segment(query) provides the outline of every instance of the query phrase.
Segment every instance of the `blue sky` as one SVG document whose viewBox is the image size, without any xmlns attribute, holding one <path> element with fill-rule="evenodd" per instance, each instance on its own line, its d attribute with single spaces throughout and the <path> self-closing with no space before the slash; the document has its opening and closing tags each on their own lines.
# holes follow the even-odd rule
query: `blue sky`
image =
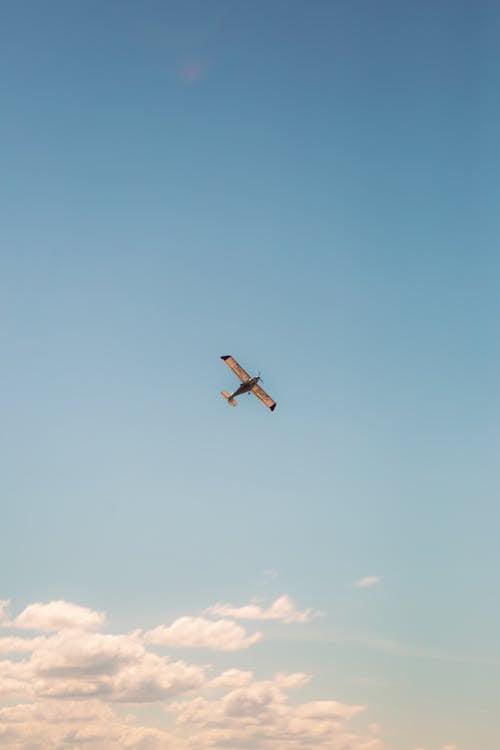
<svg viewBox="0 0 500 750">
<path fill-rule="evenodd" d="M 4 3 L 0 12 L 1 169 L 0 276 L 2 544 L 0 550 L 0 598 L 10 601 L 4 623 L 7 638 L 30 629 L 61 639 L 69 622 L 87 637 L 167 626 L 184 617 L 199 618 L 218 601 L 237 608 L 228 621 L 263 637 L 237 653 L 175 646 L 187 664 L 251 671 L 256 682 L 238 690 L 279 690 L 261 683 L 279 672 L 311 674 L 292 701 L 304 722 L 306 700 L 366 706 L 352 747 L 379 750 L 489 750 L 499 741 L 495 691 L 499 663 L 498 537 L 499 281 L 496 141 L 499 110 L 498 4 L 491 2 L 178 2 L 90 2 Z M 278 406 L 273 414 L 245 395 L 237 409 L 228 409 L 218 393 L 237 384 L 219 356 L 232 353 L 252 374 L 260 371 Z M 181 743 L 162 699 L 141 702 L 137 742 Z M 280 736 L 250 737 L 228 722 L 233 747 L 306 748 L 310 724 L 294 745 Z M 298 608 L 327 614 L 297 622 L 263 614 L 283 594 Z M 67 707 L 72 692 L 10 693 L 1 706 L 38 700 Z M 46 613 L 72 605 L 107 614 L 107 624 L 90 615 L 90 636 L 76 609 L 48 621 Z M 38 730 L 47 747 L 71 747 L 48 721 Z M 261 611 L 248 621 L 237 610 L 257 596 Z M 191 741 L 210 748 L 201 717 Z M 113 748 L 114 738 L 85 744 L 85 748 Z M 321 747 L 337 748 L 334 725 Z M 368 575 L 379 579 L 365 588 L 354 583 Z M 96 688 L 99 715 L 109 706 Z M 10 727 L 8 714 L 0 714 L 0 728 Z"/>
</svg>

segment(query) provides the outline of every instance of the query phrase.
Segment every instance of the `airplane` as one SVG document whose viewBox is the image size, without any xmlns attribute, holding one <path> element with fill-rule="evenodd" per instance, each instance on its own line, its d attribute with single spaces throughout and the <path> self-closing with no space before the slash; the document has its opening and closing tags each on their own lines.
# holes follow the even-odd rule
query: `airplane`
<svg viewBox="0 0 500 750">
<path fill-rule="evenodd" d="M 225 391 L 221 391 L 221 395 L 227 400 L 228 404 L 234 407 L 238 405 L 234 397 L 247 393 L 251 393 L 264 403 L 272 412 L 276 408 L 276 402 L 257 384 L 261 380 L 260 375 L 252 377 L 244 370 L 232 356 L 228 355 L 222 355 L 221 358 L 226 364 L 242 382 L 240 386 L 231 394 Z"/>
</svg>

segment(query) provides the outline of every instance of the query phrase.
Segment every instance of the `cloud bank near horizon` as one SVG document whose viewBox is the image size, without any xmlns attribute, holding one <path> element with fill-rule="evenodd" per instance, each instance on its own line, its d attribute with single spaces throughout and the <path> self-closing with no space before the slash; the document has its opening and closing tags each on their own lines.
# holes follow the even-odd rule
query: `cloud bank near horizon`
<svg viewBox="0 0 500 750">
<path fill-rule="evenodd" d="M 211 618 L 186 615 L 148 630 L 137 629 L 127 633 L 106 632 L 106 614 L 63 600 L 30 604 L 11 620 L 8 601 L 2 602 L 0 623 L 6 634 L 0 637 L 0 748 L 50 750 L 78 747 L 84 750 L 236 750 L 322 750 L 391 750 L 377 721 L 365 719 L 367 707 L 361 703 L 346 703 L 331 696 L 319 695 L 301 701 L 301 689 L 314 683 L 313 676 L 290 666 L 290 672 L 276 671 L 269 664 L 269 675 L 263 676 L 239 667 L 237 655 L 265 639 L 266 621 L 307 624 L 322 613 L 297 609 L 291 598 L 284 594 L 266 607 L 254 601 L 242 606 L 217 604 L 205 611 Z M 231 654 L 232 665 L 218 671 L 213 665 L 185 658 L 186 649 L 194 657 L 200 649 Z M 260 621 L 263 632 L 248 632 L 235 618 Z M 176 649 L 184 648 L 183 659 L 176 658 Z M 441 750 L 460 750 L 454 745 L 447 745 Z M 150 707 L 141 720 L 142 707 Z"/>
<path fill-rule="evenodd" d="M 23 750 L 29 745 L 45 750 L 77 746 L 85 750 L 169 750 L 206 750 L 225 747 L 296 750 L 337 748 L 349 742 L 353 750 L 387 750 L 383 740 L 369 728 L 352 730 L 350 721 L 366 712 L 363 705 L 353 705 L 319 695 L 315 700 L 300 701 L 300 690 L 311 681 L 312 676 L 292 668 L 288 673 L 271 669 L 267 678 L 239 668 L 236 653 L 254 646 L 265 638 L 265 632 L 248 632 L 235 618 L 305 624 L 320 614 L 310 610 L 299 610 L 286 594 L 266 607 L 255 602 L 245 606 L 215 605 L 210 608 L 210 618 L 185 615 L 151 629 L 120 633 L 107 632 L 105 613 L 62 600 L 30 603 L 15 617 L 8 616 L 9 601 L 1 609 L 4 634 L 0 636 L 0 747 Z M 205 661 L 186 660 L 185 650 L 197 655 L 200 649 L 230 653 L 235 663 L 219 672 Z M 164 719 L 160 726 L 142 722 L 132 713 L 125 716 L 119 707 L 124 705 L 141 714 L 141 706 L 157 705 Z M 175 650 L 183 647 L 183 660 L 176 657 Z"/>
</svg>

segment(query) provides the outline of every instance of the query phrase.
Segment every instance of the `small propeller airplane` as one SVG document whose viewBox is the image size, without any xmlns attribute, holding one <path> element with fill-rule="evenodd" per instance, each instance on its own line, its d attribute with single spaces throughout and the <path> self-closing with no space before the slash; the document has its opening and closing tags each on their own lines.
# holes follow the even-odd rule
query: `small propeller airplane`
<svg viewBox="0 0 500 750">
<path fill-rule="evenodd" d="M 235 397 L 246 393 L 251 393 L 264 403 L 272 412 L 276 408 L 276 403 L 257 383 L 262 380 L 259 375 L 252 377 L 244 370 L 232 356 L 224 354 L 221 358 L 240 380 L 242 384 L 231 394 L 225 391 L 221 391 L 221 394 L 231 406 L 235 407 L 237 404 Z"/>
</svg>

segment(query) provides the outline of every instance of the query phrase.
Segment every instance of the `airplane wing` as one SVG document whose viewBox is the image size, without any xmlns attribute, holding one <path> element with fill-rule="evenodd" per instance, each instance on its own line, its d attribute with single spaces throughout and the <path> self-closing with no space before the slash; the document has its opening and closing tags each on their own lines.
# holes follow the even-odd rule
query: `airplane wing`
<svg viewBox="0 0 500 750">
<path fill-rule="evenodd" d="M 250 379 L 250 375 L 238 364 L 234 358 L 229 355 L 225 355 L 220 357 L 243 383 L 244 382 Z"/>
<path fill-rule="evenodd" d="M 255 385 L 252 389 L 251 392 L 260 400 L 272 411 L 276 408 L 276 403 L 259 385 Z"/>
</svg>

